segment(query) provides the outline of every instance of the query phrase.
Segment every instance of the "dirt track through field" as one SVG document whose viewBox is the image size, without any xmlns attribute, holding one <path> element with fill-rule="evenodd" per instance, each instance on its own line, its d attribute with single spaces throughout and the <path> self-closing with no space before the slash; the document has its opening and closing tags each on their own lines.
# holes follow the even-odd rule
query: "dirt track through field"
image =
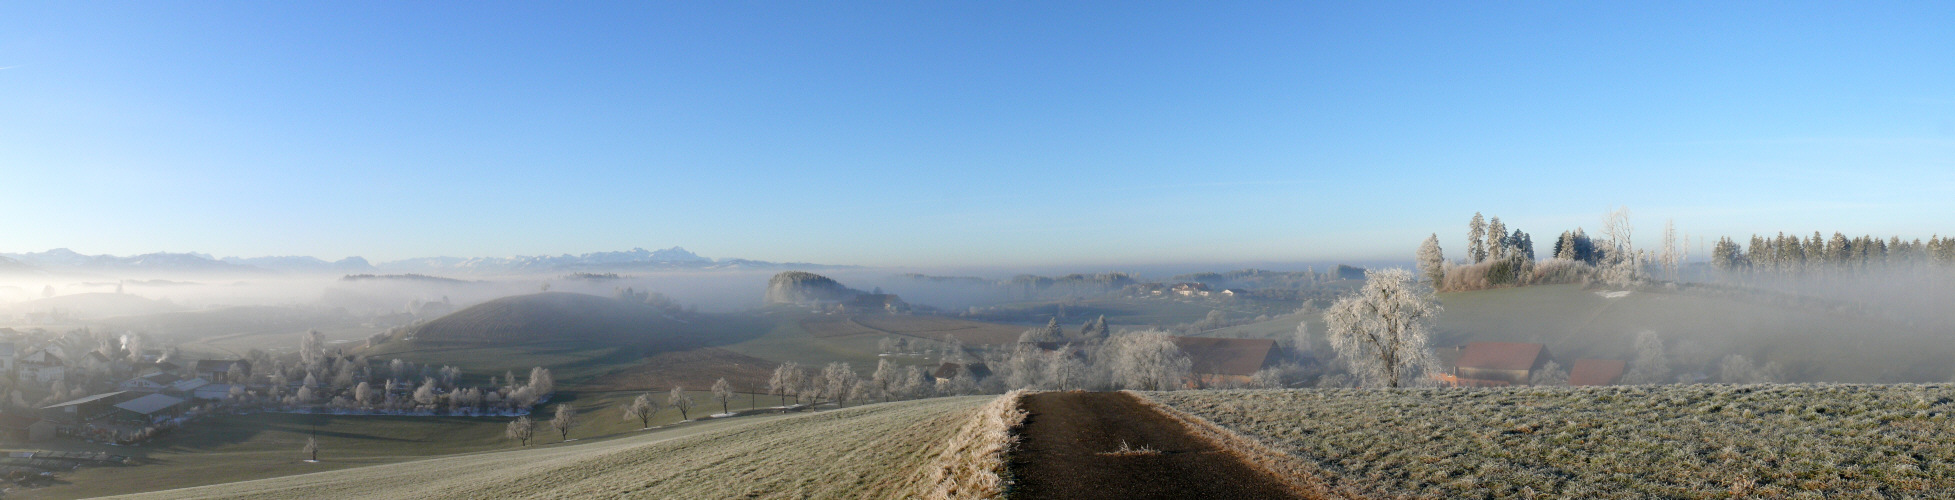
<svg viewBox="0 0 1955 500">
<path fill-rule="evenodd" d="M 1300 498 L 1287 485 L 1191 433 L 1179 423 L 1136 400 L 1131 394 L 1114 392 L 1051 392 L 1029 395 L 1021 405 L 1029 414 L 1021 432 L 1021 444 L 1012 454 L 1010 467 L 1015 480 L 1011 497 L 1027 499 L 1095 499 L 1192 498 L 1206 500 Z M 1124 444 L 1131 449 L 1147 448 L 1156 452 L 1115 454 Z"/>
</svg>

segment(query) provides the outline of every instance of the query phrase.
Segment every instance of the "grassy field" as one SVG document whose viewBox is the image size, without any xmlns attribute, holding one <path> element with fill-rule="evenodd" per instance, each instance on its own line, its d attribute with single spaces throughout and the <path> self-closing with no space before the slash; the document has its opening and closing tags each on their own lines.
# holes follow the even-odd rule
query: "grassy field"
<svg viewBox="0 0 1955 500">
<path fill-rule="evenodd" d="M 967 425 L 992 396 L 910 401 L 791 416 L 731 419 L 605 441 L 451 457 L 180 490 L 162 491 L 133 498 L 282 498 L 364 497 L 425 498 L 543 497 L 562 498 L 723 498 L 746 497 L 840 498 L 889 498 L 913 496 L 931 485 L 929 470 L 945 451 L 943 441 Z"/>
<path fill-rule="evenodd" d="M 1415 495 L 1443 498 L 1843 498 L 1942 497 L 1955 488 L 1955 443 L 1946 439 L 1955 429 L 1955 385 L 1688 385 L 1584 388 L 1365 390 L 1194 391 L 1144 394 L 1151 399 L 1254 438 L 1320 469 L 1335 484 L 1381 496 Z"/>
</svg>

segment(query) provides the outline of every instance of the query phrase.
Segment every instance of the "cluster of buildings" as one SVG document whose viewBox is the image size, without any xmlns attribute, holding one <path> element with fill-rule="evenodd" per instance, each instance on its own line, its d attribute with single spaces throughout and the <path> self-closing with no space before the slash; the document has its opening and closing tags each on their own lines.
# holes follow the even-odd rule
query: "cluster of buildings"
<svg viewBox="0 0 1955 500">
<path fill-rule="evenodd" d="M 61 435 L 108 441 L 129 441 L 147 437 L 152 429 L 198 407 L 229 399 L 245 389 L 225 382 L 238 379 L 250 369 L 245 360 L 198 360 L 185 367 L 165 358 L 161 350 L 146 351 L 138 355 L 112 359 L 97 350 L 64 356 L 58 344 L 19 349 L 16 342 L 0 342 L 0 372 L 12 377 L 17 391 L 0 412 L 0 442 L 18 443 L 42 441 Z M 22 393 L 44 394 L 37 405 Z"/>
<path fill-rule="evenodd" d="M 1170 284 L 1156 283 L 1145 283 L 1133 285 L 1134 294 L 1142 296 L 1169 297 L 1185 297 L 1194 298 L 1199 297 L 1232 298 L 1247 296 L 1250 292 L 1245 288 L 1234 287 L 1215 290 L 1205 284 L 1196 282 Z"/>
<path fill-rule="evenodd" d="M 1275 340 L 1175 336 L 1170 338 L 1179 350 L 1190 358 L 1191 364 L 1188 388 L 1219 387 L 1242 387 L 1250 385 L 1258 372 L 1279 365 L 1283 360 Z M 1047 351 L 1070 349 L 1069 354 L 1084 360 L 1087 354 L 1078 344 L 1055 342 L 1030 342 L 1031 346 Z M 964 368 L 962 364 L 945 362 L 931 373 L 939 384 L 946 384 Z M 968 368 L 975 378 L 984 379 L 992 373 L 983 363 L 974 363 Z"/>
</svg>

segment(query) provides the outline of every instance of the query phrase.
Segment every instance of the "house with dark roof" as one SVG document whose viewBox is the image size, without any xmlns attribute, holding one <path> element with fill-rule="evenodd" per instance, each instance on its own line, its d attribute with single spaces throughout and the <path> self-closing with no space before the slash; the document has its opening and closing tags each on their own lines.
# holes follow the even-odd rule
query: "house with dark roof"
<svg viewBox="0 0 1955 500">
<path fill-rule="evenodd" d="M 1468 344 L 1459 355 L 1452 371 L 1452 384 L 1462 386 L 1505 386 L 1529 384 L 1531 377 L 1549 361 L 1549 353 L 1542 343 L 1474 342 Z"/>
<path fill-rule="evenodd" d="M 1274 354 L 1276 342 L 1270 339 L 1250 339 L 1191 337 L 1171 337 L 1172 342 L 1191 360 L 1192 385 L 1200 387 L 1221 387 L 1246 384 L 1252 380 L 1256 373 L 1268 367 L 1279 359 Z"/>
<path fill-rule="evenodd" d="M 1621 360 L 1597 359 L 1578 359 L 1574 364 L 1570 372 L 1569 381 L 1570 386 L 1604 386 L 1617 384 L 1626 371 L 1626 362 Z"/>
</svg>

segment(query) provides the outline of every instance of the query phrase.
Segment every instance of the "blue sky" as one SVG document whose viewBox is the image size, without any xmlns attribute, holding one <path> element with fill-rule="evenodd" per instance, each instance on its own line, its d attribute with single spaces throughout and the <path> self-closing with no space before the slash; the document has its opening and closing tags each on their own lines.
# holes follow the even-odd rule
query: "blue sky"
<svg viewBox="0 0 1955 500">
<path fill-rule="evenodd" d="M 362 255 L 374 260 L 437 255 L 556 254 L 681 245 L 710 256 L 874 265 L 1078 265 L 1404 258 L 1430 232 L 1456 255 L 1472 212 L 1498 215 L 1544 242 L 1565 228 L 1594 227 L 1610 206 L 1629 205 L 1644 243 L 1671 217 L 1692 236 L 1823 230 L 1920 237 L 1955 228 L 1955 3 L 1242 3 L 900 2 L 871 4 L 694 2 L 675 3 L 6 2 L 0 14 L 0 252 L 67 247 L 87 253 L 198 251 L 222 255 Z"/>
</svg>

